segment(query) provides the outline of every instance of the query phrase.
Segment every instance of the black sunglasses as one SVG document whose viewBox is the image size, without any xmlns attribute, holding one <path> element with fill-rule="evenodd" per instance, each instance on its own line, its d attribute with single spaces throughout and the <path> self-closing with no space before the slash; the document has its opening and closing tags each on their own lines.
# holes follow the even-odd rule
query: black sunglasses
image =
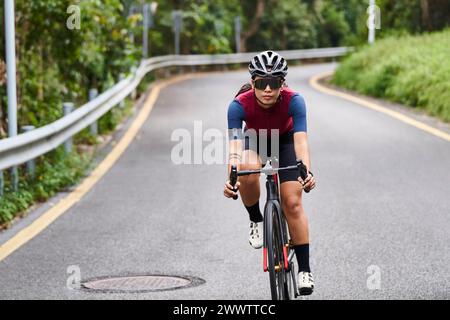
<svg viewBox="0 0 450 320">
<path fill-rule="evenodd" d="M 278 78 L 273 78 L 269 77 L 267 78 L 263 78 L 255 80 L 254 81 L 254 85 L 256 89 L 263 90 L 269 85 L 270 88 L 274 90 L 274 89 L 278 89 L 281 88 L 283 82 L 282 79 Z"/>
</svg>

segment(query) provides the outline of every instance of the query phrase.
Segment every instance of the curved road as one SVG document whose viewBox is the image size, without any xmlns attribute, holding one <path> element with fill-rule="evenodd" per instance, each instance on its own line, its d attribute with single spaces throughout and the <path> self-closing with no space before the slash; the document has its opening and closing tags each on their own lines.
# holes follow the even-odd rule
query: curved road
<svg viewBox="0 0 450 320">
<path fill-rule="evenodd" d="M 226 165 L 173 165 L 170 156 L 176 142 L 170 140 L 174 129 L 184 128 L 193 133 L 195 120 L 202 121 L 203 129 L 216 128 L 225 133 L 227 107 L 238 88 L 248 78 L 245 71 L 206 74 L 169 86 L 162 91 L 150 115 L 137 137 L 114 166 L 83 199 L 32 240 L 0 262 L 0 299 L 269 299 L 268 276 L 262 272 L 262 252 L 252 249 L 247 243 L 248 217 L 240 201 L 232 201 L 222 197 L 222 187 L 226 177 Z M 450 299 L 450 143 L 385 115 L 344 100 L 321 93 L 311 88 L 307 80 L 312 76 L 334 68 L 333 63 L 290 68 L 288 79 L 289 86 L 305 95 L 308 111 L 308 125 L 313 168 L 318 182 L 317 188 L 305 197 L 305 207 L 310 220 L 312 265 L 317 287 L 310 299 Z M 72 265 L 79 266 L 82 279 L 119 275 L 152 273 L 196 276 L 206 280 L 204 284 L 196 287 L 164 292 L 117 294 L 94 293 L 66 288 L 67 268 Z"/>
</svg>

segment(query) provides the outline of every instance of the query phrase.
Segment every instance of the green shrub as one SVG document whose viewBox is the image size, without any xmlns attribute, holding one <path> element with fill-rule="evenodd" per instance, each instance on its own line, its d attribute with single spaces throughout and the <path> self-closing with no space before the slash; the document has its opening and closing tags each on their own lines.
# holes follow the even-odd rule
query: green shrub
<svg viewBox="0 0 450 320">
<path fill-rule="evenodd" d="M 4 196 L 0 200 L 0 225 L 10 221 L 18 214 L 24 211 L 36 202 L 44 202 L 56 193 L 62 189 L 75 184 L 83 177 L 89 168 L 91 157 L 87 155 L 81 155 L 76 152 L 66 155 L 61 147 L 36 160 L 36 171 L 34 180 L 30 180 L 24 172 L 24 167 L 20 165 L 19 170 L 21 172 L 18 191 L 14 192 L 9 184 L 10 179 L 7 179 L 8 174 L 5 170 L 6 175 L 5 179 L 6 183 Z"/>
<path fill-rule="evenodd" d="M 433 33 L 416 36 L 389 37 L 378 41 L 375 45 L 362 47 L 358 51 L 346 58 L 338 68 L 333 79 L 334 84 L 372 96 L 385 98 L 389 100 L 425 110 L 431 115 L 439 117 L 445 121 L 450 122 L 450 28 L 442 32 Z"/>
</svg>

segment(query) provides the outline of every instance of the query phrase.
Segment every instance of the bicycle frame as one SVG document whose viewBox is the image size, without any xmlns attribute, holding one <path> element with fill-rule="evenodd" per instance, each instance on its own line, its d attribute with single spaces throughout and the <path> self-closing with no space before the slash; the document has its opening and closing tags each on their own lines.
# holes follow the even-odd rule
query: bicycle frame
<svg viewBox="0 0 450 320">
<path fill-rule="evenodd" d="M 278 178 L 278 172 L 273 169 L 270 163 L 268 166 L 266 163 L 266 169 L 262 171 L 267 174 L 266 183 L 267 199 L 265 209 L 264 211 L 266 211 L 267 206 L 271 205 L 275 206 L 279 215 L 279 219 L 280 225 L 282 229 L 281 234 L 283 246 L 284 269 L 288 272 L 288 256 L 287 251 L 289 244 L 288 240 L 289 236 L 288 232 L 286 229 L 286 221 L 280 203 L 281 203 L 280 188 Z M 264 238 L 263 261 L 263 268 L 264 272 L 268 272 L 267 261 L 267 245 L 266 241 L 267 237 L 267 230 L 264 230 Z M 263 224 L 266 228 L 267 223 Z"/>
<path fill-rule="evenodd" d="M 278 161 L 275 157 L 274 159 L 269 159 L 264 167 L 258 170 L 241 171 L 237 172 L 237 168 L 232 166 L 230 177 L 231 185 L 235 185 L 239 176 L 261 173 L 266 174 L 266 181 L 267 199 L 264 211 L 264 238 L 263 261 L 263 268 L 264 272 L 270 271 L 272 297 L 281 298 L 290 298 L 290 292 L 294 291 L 294 296 L 297 297 L 298 293 L 296 282 L 293 258 L 294 252 L 290 245 L 290 237 L 286 220 L 281 206 L 280 185 L 278 179 L 278 171 L 287 170 L 299 169 L 303 179 L 306 179 L 306 168 L 300 159 L 295 166 L 290 166 L 282 168 L 278 168 Z M 279 232 L 278 243 L 282 248 L 282 255 L 283 265 L 274 265 L 273 232 Z M 277 225 L 279 226 L 279 230 L 274 230 L 273 223 L 273 213 L 272 208 L 275 208 Z M 282 286 L 284 287 L 280 288 L 280 279 L 276 280 L 281 271 Z M 269 249 L 271 253 L 271 263 L 268 263 Z M 288 289 L 288 285 L 293 285 L 293 290 Z M 275 255 L 280 259 L 281 254 L 279 252 Z M 274 288 L 273 281 L 279 285 Z M 273 265 L 269 271 L 269 264 Z M 272 161 L 277 165 L 272 166 Z M 280 295 L 277 291 L 282 290 Z M 237 200 L 237 196 L 233 198 Z M 292 278 L 288 279 L 289 275 Z"/>
</svg>

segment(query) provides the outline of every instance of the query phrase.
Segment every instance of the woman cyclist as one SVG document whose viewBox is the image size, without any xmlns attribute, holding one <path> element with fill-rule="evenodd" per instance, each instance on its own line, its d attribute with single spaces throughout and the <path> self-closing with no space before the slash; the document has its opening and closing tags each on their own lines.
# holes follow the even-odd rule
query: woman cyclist
<svg viewBox="0 0 450 320">
<path fill-rule="evenodd" d="M 297 159 L 301 159 L 308 169 L 308 177 L 303 181 L 297 170 L 284 171 L 279 173 L 282 207 L 285 214 L 299 267 L 298 284 L 300 294 L 305 295 L 312 294 L 314 287 L 314 282 L 309 263 L 309 244 L 308 221 L 302 205 L 302 190 L 309 191 L 315 187 L 315 179 L 310 170 L 311 168 L 307 136 L 306 109 L 305 102 L 302 96 L 285 86 L 285 80 L 288 68 L 286 60 L 274 51 L 264 51 L 254 56 L 249 65 L 249 70 L 251 77 L 251 84 L 246 92 L 244 87 L 231 103 L 228 109 L 228 128 L 230 133 L 228 174 L 232 165 L 236 165 L 238 170 L 250 170 L 259 169 L 268 157 L 276 155 L 279 160 L 279 167 L 296 165 Z M 238 189 L 245 207 L 249 214 L 250 221 L 249 244 L 256 249 L 263 247 L 263 218 L 259 207 L 260 189 L 259 175 L 241 176 L 234 189 Z M 230 181 L 226 181 L 224 189 L 224 196 L 230 198 L 238 194 L 232 188 Z M 244 133 L 241 127 L 245 120 Z M 246 134 L 253 132 L 257 134 Z"/>
</svg>

